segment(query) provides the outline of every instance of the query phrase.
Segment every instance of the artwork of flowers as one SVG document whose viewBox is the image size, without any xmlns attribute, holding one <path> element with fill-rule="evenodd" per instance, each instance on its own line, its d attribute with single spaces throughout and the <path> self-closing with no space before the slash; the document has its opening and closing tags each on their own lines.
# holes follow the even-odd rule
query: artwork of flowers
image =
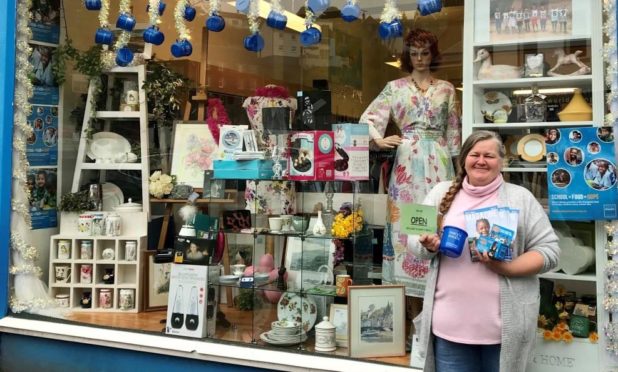
<svg viewBox="0 0 618 372">
<path fill-rule="evenodd" d="M 204 171 L 213 169 L 213 160 L 218 152 L 218 147 L 207 125 L 200 123 L 177 123 L 174 129 L 173 156 L 171 169 L 171 173 L 176 176 L 177 182 L 187 184 L 195 188 L 199 188 L 203 186 L 204 176 Z"/>
</svg>

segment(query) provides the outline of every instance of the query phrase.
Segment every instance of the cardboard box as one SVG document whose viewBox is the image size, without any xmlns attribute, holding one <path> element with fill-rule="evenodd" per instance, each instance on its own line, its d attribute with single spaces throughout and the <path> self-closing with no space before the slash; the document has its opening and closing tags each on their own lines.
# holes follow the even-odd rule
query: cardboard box
<svg viewBox="0 0 618 372">
<path fill-rule="evenodd" d="M 218 294 L 218 278 L 221 270 L 221 266 L 205 266 L 172 264 L 170 282 L 166 328 L 166 334 L 177 335 L 198 338 L 203 338 L 207 336 L 213 336 L 215 332 Z"/>
<path fill-rule="evenodd" d="M 273 160 L 214 160 L 213 165 L 215 179 L 234 179 L 257 180 L 272 180 L 274 175 L 273 168 Z M 282 169 L 285 170 L 287 166 L 286 161 L 281 161 Z"/>
<path fill-rule="evenodd" d="M 369 130 L 367 124 L 342 123 L 343 124 L 333 124 L 332 127 L 334 133 L 335 147 L 335 180 L 343 180 L 347 181 L 362 180 L 369 180 Z"/>
<path fill-rule="evenodd" d="M 288 166 L 290 180 L 303 180 L 326 181 L 334 180 L 334 135 L 332 131 L 305 131 L 303 132 L 295 132 L 290 135 L 290 156 Z"/>
</svg>

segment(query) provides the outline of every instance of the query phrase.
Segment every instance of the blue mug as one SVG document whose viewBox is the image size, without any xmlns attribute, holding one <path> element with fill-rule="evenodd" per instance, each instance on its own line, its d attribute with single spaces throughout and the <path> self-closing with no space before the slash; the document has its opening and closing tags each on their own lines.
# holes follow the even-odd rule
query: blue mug
<svg viewBox="0 0 618 372">
<path fill-rule="evenodd" d="M 280 30 L 284 30 L 286 28 L 287 22 L 287 18 L 284 14 L 271 10 L 267 18 L 266 22 L 269 27 Z"/>
<path fill-rule="evenodd" d="M 171 48 L 171 52 L 174 57 L 179 58 L 186 56 L 188 56 L 192 54 L 192 46 L 191 44 L 188 40 L 184 39 L 182 40 L 178 40 L 174 43 L 172 44 Z"/>
<path fill-rule="evenodd" d="M 119 15 L 119 16 L 116 23 L 116 27 L 117 27 L 124 30 L 129 32 L 133 30 L 136 24 L 136 20 L 131 14 L 127 13 L 123 13 Z"/>
<path fill-rule="evenodd" d="M 218 32 L 222 31 L 225 27 L 225 21 L 222 17 L 217 14 L 212 14 L 206 21 L 206 26 L 209 31 Z"/>
<path fill-rule="evenodd" d="M 306 31 L 301 32 L 300 37 L 300 42 L 303 46 L 307 47 L 316 44 L 320 43 L 322 34 L 321 35 L 321 31 L 314 27 L 310 27 L 305 30 Z"/>
<path fill-rule="evenodd" d="M 387 22 L 381 22 L 379 26 L 379 34 L 382 39 L 386 39 L 400 37 L 403 35 L 403 25 L 399 19 L 395 19 L 389 23 Z"/>
<path fill-rule="evenodd" d="M 442 254 L 452 258 L 456 258 L 460 256 L 467 240 L 468 234 L 465 230 L 454 226 L 444 226 L 440 243 L 439 250 Z"/>
<path fill-rule="evenodd" d="M 185 8 L 183 18 L 189 22 L 190 22 L 194 20 L 196 15 L 196 9 L 193 7 L 189 5 L 188 4 Z"/>
<path fill-rule="evenodd" d="M 244 46 L 248 51 L 257 52 L 261 51 L 264 47 L 265 43 L 263 38 L 259 33 L 255 33 L 244 38 Z"/>
<path fill-rule="evenodd" d="M 164 42 L 165 38 L 164 34 L 155 26 L 150 26 L 144 31 L 143 36 L 144 41 L 148 43 L 156 45 L 160 45 Z"/>
<path fill-rule="evenodd" d="M 442 8 L 442 4 L 441 0 L 419 0 L 417 1 L 418 7 L 418 9 L 421 15 L 424 16 L 434 13 L 440 12 Z"/>
<path fill-rule="evenodd" d="M 158 8 L 158 12 L 159 16 L 162 16 L 166 8 L 166 4 L 161 1 L 159 4 Z M 148 12 L 150 10 L 150 6 L 148 5 L 147 4 L 146 11 Z"/>
<path fill-rule="evenodd" d="M 246 14 L 249 12 L 250 4 L 250 0 L 237 0 L 236 3 L 236 7 L 237 11 L 241 13 Z"/>
<path fill-rule="evenodd" d="M 341 10 L 341 15 L 343 20 L 347 22 L 351 22 L 356 20 L 359 19 L 361 11 L 360 7 L 356 4 L 354 4 L 348 3 L 348 4 L 344 6 Z"/>
<path fill-rule="evenodd" d="M 113 41 L 113 33 L 107 28 L 99 28 L 96 30 L 95 37 L 95 43 L 98 44 L 112 45 Z"/>
<path fill-rule="evenodd" d="M 85 6 L 87 10 L 100 10 L 102 6 L 102 4 L 101 0 L 85 0 L 84 3 Z"/>
<path fill-rule="evenodd" d="M 330 0 L 308 0 L 308 6 L 316 15 L 323 12 L 324 11 L 330 6 Z"/>
<path fill-rule="evenodd" d="M 128 65 L 133 61 L 134 55 L 132 51 L 127 47 L 122 47 L 117 51 L 116 58 L 116 64 L 123 67 Z"/>
</svg>

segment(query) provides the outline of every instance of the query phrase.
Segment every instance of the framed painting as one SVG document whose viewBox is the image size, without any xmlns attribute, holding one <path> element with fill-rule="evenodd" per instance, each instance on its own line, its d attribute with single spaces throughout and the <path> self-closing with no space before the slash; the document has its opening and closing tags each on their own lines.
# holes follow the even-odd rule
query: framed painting
<svg viewBox="0 0 618 372">
<path fill-rule="evenodd" d="M 330 314 L 329 319 L 332 324 L 336 327 L 336 345 L 340 347 L 348 348 L 348 305 L 340 304 L 330 304 Z"/>
<path fill-rule="evenodd" d="M 157 251 L 147 251 L 143 252 L 146 257 L 145 281 L 146 285 L 144 287 L 144 311 L 156 311 L 167 309 L 170 281 L 171 263 L 155 264 L 154 261 L 154 256 Z"/>
<path fill-rule="evenodd" d="M 315 238 L 306 237 L 303 242 L 300 237 L 288 237 L 286 250 L 285 265 L 288 275 L 288 285 L 290 288 L 308 290 L 324 284 L 332 284 L 335 246 L 331 239 Z"/>
<path fill-rule="evenodd" d="M 204 185 L 204 176 L 206 170 L 212 170 L 213 165 L 213 161 L 216 157 L 218 151 L 218 147 L 207 125 L 202 122 L 177 122 L 174 127 L 172 150 L 172 157 L 171 174 L 176 176 L 176 182 L 186 184 L 196 188 L 202 188 Z"/>
<path fill-rule="evenodd" d="M 405 298 L 403 285 L 386 285 L 382 286 L 350 286 L 348 298 L 348 325 L 349 357 L 371 357 L 402 356 L 406 354 L 405 349 Z"/>
</svg>

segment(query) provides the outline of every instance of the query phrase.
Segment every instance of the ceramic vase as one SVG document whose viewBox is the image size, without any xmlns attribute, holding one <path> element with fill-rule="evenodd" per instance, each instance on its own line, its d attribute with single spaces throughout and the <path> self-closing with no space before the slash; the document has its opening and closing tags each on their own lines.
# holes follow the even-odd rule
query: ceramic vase
<svg viewBox="0 0 618 372">
<path fill-rule="evenodd" d="M 318 217 L 312 231 L 314 235 L 318 236 L 322 236 L 326 234 L 326 227 L 322 219 L 322 212 L 318 210 Z"/>
</svg>

